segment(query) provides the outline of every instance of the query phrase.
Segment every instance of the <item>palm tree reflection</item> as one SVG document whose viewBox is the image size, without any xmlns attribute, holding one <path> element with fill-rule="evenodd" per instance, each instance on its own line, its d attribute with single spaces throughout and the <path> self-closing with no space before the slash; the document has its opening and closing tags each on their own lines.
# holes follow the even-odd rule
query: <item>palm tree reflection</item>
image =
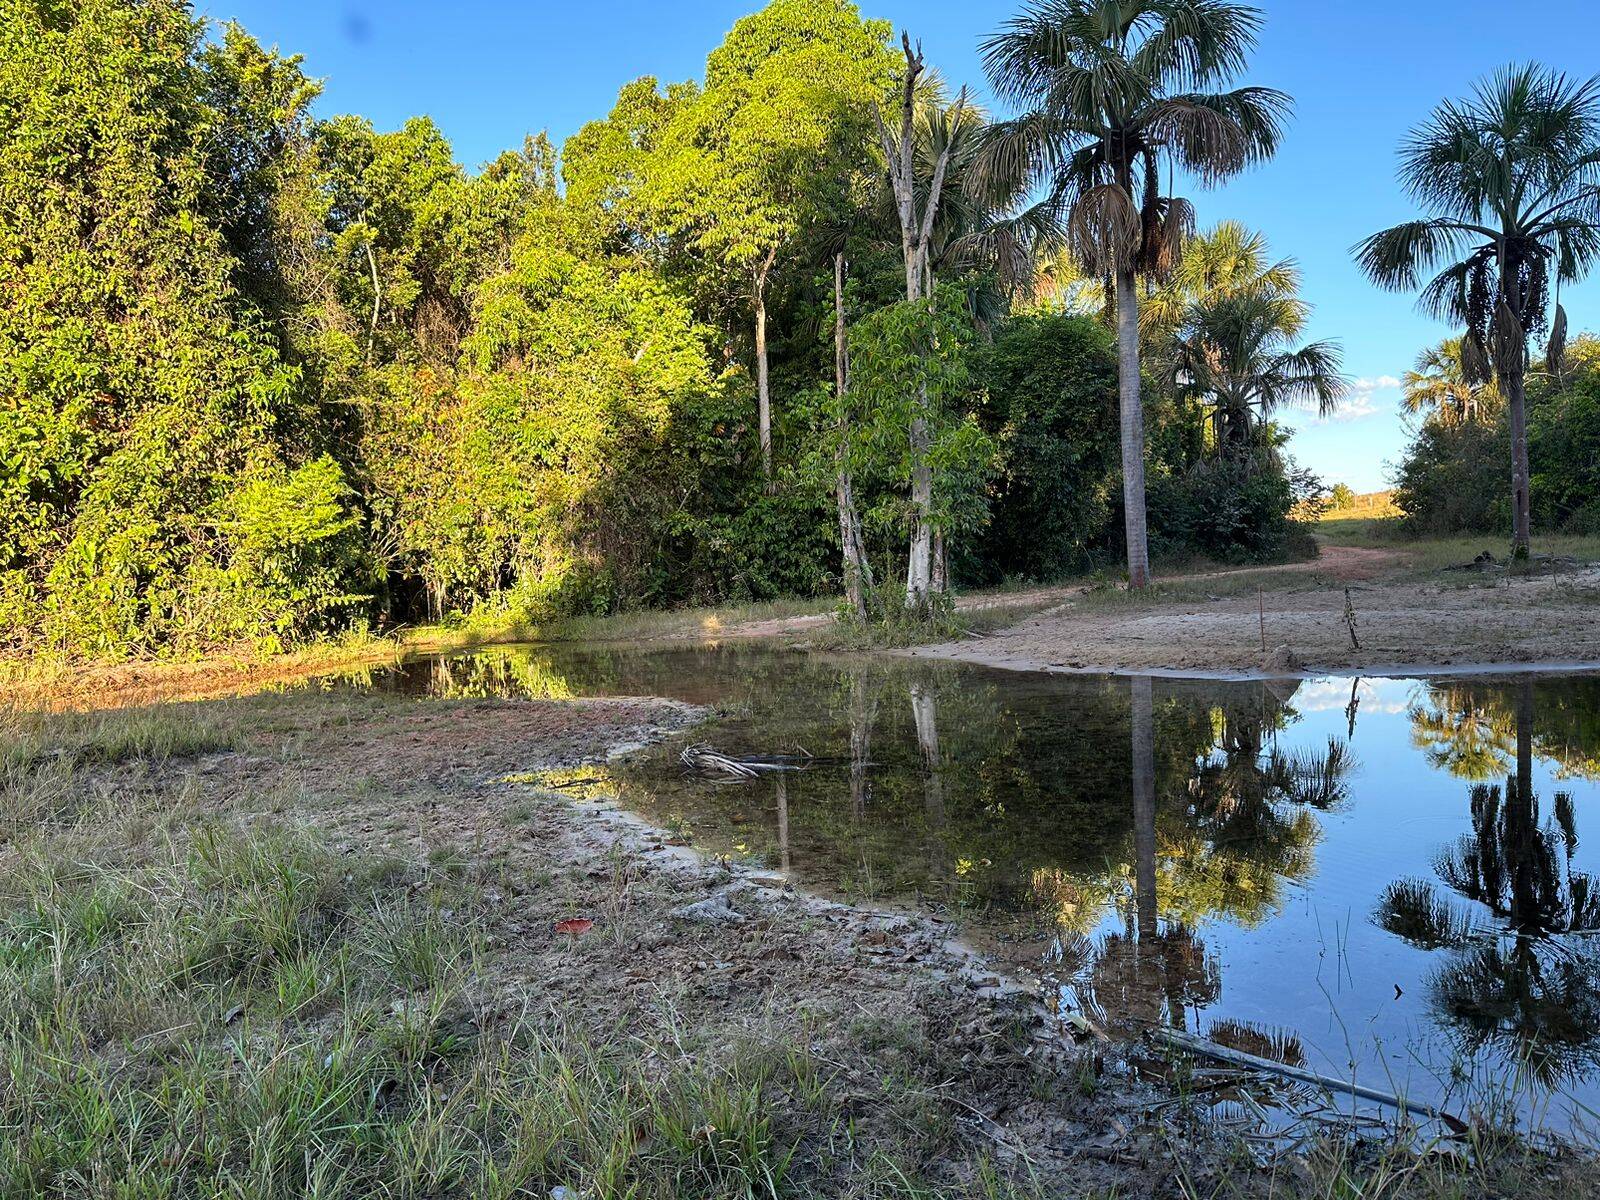
<svg viewBox="0 0 1600 1200">
<path fill-rule="evenodd" d="M 1417 947 L 1450 955 L 1429 979 L 1428 1000 L 1437 1014 L 1458 1033 L 1468 1053 L 1493 1048 L 1512 1057 L 1539 1083 L 1551 1089 L 1600 1061 L 1600 957 L 1585 939 L 1563 936 L 1600 930 L 1600 896 L 1593 877 L 1572 867 L 1578 834 L 1571 795 L 1556 795 L 1553 822 L 1544 822 L 1532 784 L 1533 684 L 1526 680 L 1519 687 L 1512 725 L 1516 767 L 1503 786 L 1475 783 L 1469 794 L 1473 831 L 1436 855 L 1433 869 L 1446 888 L 1469 905 L 1458 905 L 1425 880 L 1402 880 L 1390 886 L 1377 911 L 1380 925 Z"/>
<path fill-rule="evenodd" d="M 1332 740 L 1325 752 L 1295 753 L 1280 750 L 1273 735 L 1293 715 L 1286 698 L 1264 688 L 1243 700 L 1209 709 L 1210 743 L 1171 784 L 1161 784 L 1157 764 L 1178 765 L 1158 758 L 1151 679 L 1135 677 L 1130 684 L 1132 852 L 1131 891 L 1121 905 L 1122 927 L 1091 940 L 1083 935 L 1104 908 L 1093 903 L 1092 888 L 1054 873 L 1035 873 L 1034 892 L 1063 922 L 1056 950 L 1064 974 L 1076 978 L 1080 1001 L 1108 1024 L 1128 1030 L 1160 1023 L 1190 1028 L 1194 1014 L 1216 1003 L 1222 993 L 1220 967 L 1198 931 L 1203 922 L 1222 916 L 1251 925 L 1276 907 L 1283 880 L 1308 876 L 1320 827 L 1315 814 L 1344 802 L 1353 761 L 1346 743 Z M 1239 1039 L 1264 1046 L 1271 1033 L 1240 1032 Z"/>
<path fill-rule="evenodd" d="M 1184 1028 L 1188 1009 L 1209 1006 L 1220 996 L 1220 969 L 1192 928 L 1181 922 L 1162 922 L 1158 897 L 1157 822 L 1154 713 L 1151 678 L 1135 676 L 1130 683 L 1132 808 L 1134 823 L 1134 904 L 1124 907 L 1124 930 L 1105 934 L 1092 952 L 1084 944 L 1087 985 L 1085 1002 L 1111 1024 L 1132 1028 L 1164 1023 Z"/>
</svg>

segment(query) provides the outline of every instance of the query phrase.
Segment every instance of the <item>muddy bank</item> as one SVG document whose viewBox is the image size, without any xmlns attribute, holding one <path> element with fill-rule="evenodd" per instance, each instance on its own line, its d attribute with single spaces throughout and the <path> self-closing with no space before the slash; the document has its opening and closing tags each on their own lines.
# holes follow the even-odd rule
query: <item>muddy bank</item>
<svg viewBox="0 0 1600 1200">
<path fill-rule="evenodd" d="M 1559 575 L 1505 578 L 1479 584 L 1389 582 L 1309 575 L 1306 584 L 1231 596 L 1190 596 L 1180 599 L 1081 596 L 989 636 L 904 651 L 911 656 L 945 658 L 1020 670 L 1177 673 L 1226 677 L 1352 673 L 1421 674 L 1500 664 L 1600 667 L 1600 573 L 1590 570 Z M 1356 621 L 1354 642 L 1346 618 L 1346 588 Z"/>
</svg>

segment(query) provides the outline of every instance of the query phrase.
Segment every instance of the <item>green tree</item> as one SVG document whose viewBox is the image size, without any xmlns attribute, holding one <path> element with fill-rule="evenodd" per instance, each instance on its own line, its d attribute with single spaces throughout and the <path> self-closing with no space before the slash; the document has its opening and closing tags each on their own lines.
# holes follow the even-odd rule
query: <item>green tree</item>
<svg viewBox="0 0 1600 1200">
<path fill-rule="evenodd" d="M 238 612 L 225 612 L 233 578 L 269 588 L 257 529 L 241 543 L 233 492 L 298 468 L 297 431 L 313 420 L 296 367 L 284 360 L 276 331 L 260 307 L 259 263 L 244 255 L 243 240 L 275 141 L 299 137 L 311 89 L 290 61 L 263 54 L 232 31 L 219 49 L 203 50 L 202 27 L 177 0 L 91 0 L 70 6 L 18 0 L 0 23 L 0 528 L 0 608 L 7 641 L 112 656 L 173 646 L 197 651 L 239 632 Z M 260 70 L 256 88 L 237 88 L 228 82 L 247 61 Z M 342 506 L 347 493 L 325 478 L 316 490 Z"/>
<path fill-rule="evenodd" d="M 1600 253 L 1600 76 L 1579 82 L 1532 63 L 1508 67 L 1476 85 L 1468 99 L 1444 102 L 1401 146 L 1400 182 L 1431 215 L 1378 232 L 1355 246 L 1356 261 L 1377 285 L 1399 291 L 1422 286 L 1421 307 L 1428 313 L 1464 329 L 1462 361 L 1466 381 L 1479 386 L 1493 379 L 1506 398 L 1511 429 L 1513 554 L 1528 555 L 1531 514 L 1525 385 L 1529 338 L 1549 327 L 1548 361 L 1555 367 L 1563 359 L 1566 319 L 1558 303 L 1550 320 L 1551 284 L 1581 278 Z"/>
<path fill-rule="evenodd" d="M 1282 92 L 1253 86 L 1218 93 L 1199 90 L 1226 83 L 1242 71 L 1262 20 L 1258 9 L 1217 0 L 1037 0 L 982 46 L 986 68 L 996 94 L 1025 108 L 1023 115 L 993 127 L 987 168 L 1000 178 L 1036 178 L 1062 210 L 1069 243 L 1086 271 L 1114 281 L 1118 329 L 1124 501 L 1130 587 L 1144 587 L 1149 579 L 1145 504 L 1144 417 L 1141 393 L 1138 276 L 1165 281 L 1174 272 L 1195 222 L 1189 202 L 1160 194 L 1161 166 L 1178 165 L 1209 184 L 1229 177 L 1275 152 L 1290 100 Z"/>
<path fill-rule="evenodd" d="M 886 51 L 887 23 L 864 21 L 849 0 L 774 0 L 764 10 L 737 22 L 722 45 L 708 57 L 704 89 L 667 125 L 650 163 L 646 192 L 672 228 L 689 236 L 697 248 L 746 280 L 753 317 L 759 439 L 764 475 L 772 480 L 772 424 L 768 350 L 768 303 L 773 273 L 803 227 L 840 183 L 842 165 L 859 161 L 870 134 L 870 110 L 889 85 L 892 62 Z"/>
</svg>

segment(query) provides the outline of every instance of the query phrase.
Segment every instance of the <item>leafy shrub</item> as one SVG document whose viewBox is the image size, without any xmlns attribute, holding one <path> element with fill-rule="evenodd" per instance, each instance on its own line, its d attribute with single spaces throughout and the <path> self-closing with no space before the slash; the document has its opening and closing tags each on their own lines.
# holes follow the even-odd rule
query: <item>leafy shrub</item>
<svg viewBox="0 0 1600 1200">
<path fill-rule="evenodd" d="M 1479 423 L 1446 426 L 1432 421 L 1423 425 L 1410 445 L 1396 477 L 1395 503 L 1403 513 L 1403 529 L 1409 534 L 1424 536 L 1510 529 L 1509 432 L 1504 420 L 1493 424 Z"/>
<path fill-rule="evenodd" d="M 1254 455 L 1231 455 L 1199 462 L 1189 469 L 1150 480 L 1148 499 L 1152 542 L 1156 553 L 1174 557 L 1196 552 L 1225 562 L 1264 562 L 1305 551 L 1306 532 L 1291 516 L 1296 504 L 1320 492 L 1320 486 L 1313 475 L 1275 457 L 1266 460 Z"/>
<path fill-rule="evenodd" d="M 1545 527 L 1579 533 L 1600 533 L 1600 369 L 1580 372 L 1568 385 L 1530 405 L 1529 419 L 1531 494 L 1535 520 Z M 1507 478 L 1501 488 L 1510 486 Z"/>
<path fill-rule="evenodd" d="M 1096 550 L 1103 550 L 1119 506 L 1119 466 L 1117 366 L 1112 334 L 1101 323 L 1084 316 L 1044 314 L 1016 317 L 1000 327 L 981 367 L 988 397 L 983 422 L 998 444 L 1001 466 L 992 507 L 993 521 L 966 572 L 988 581 L 1014 576 L 1051 579 L 1092 565 Z"/>
</svg>

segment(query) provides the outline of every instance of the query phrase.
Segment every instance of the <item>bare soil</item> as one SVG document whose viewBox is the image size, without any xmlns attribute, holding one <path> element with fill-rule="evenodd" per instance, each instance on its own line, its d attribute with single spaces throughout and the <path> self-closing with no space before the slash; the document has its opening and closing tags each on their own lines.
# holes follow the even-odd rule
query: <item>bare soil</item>
<svg viewBox="0 0 1600 1200">
<path fill-rule="evenodd" d="M 1249 573 L 1190 576 L 1155 587 L 1148 597 L 1080 592 L 1006 629 L 984 637 L 908 650 L 906 654 L 971 661 L 1004 668 L 1045 671 L 1140 671 L 1226 676 L 1269 676 L 1356 672 L 1431 673 L 1485 666 L 1545 667 L 1600 666 L 1600 569 L 1589 568 L 1523 575 L 1494 571 L 1444 570 L 1416 579 L 1401 552 L 1361 547 L 1327 547 L 1319 560 Z M 1353 639 L 1346 617 L 1347 594 L 1356 627 Z M 1260 589 L 1237 586 L 1241 579 L 1259 581 Z M 1207 594 L 1207 581 L 1216 581 L 1218 594 Z"/>
</svg>

